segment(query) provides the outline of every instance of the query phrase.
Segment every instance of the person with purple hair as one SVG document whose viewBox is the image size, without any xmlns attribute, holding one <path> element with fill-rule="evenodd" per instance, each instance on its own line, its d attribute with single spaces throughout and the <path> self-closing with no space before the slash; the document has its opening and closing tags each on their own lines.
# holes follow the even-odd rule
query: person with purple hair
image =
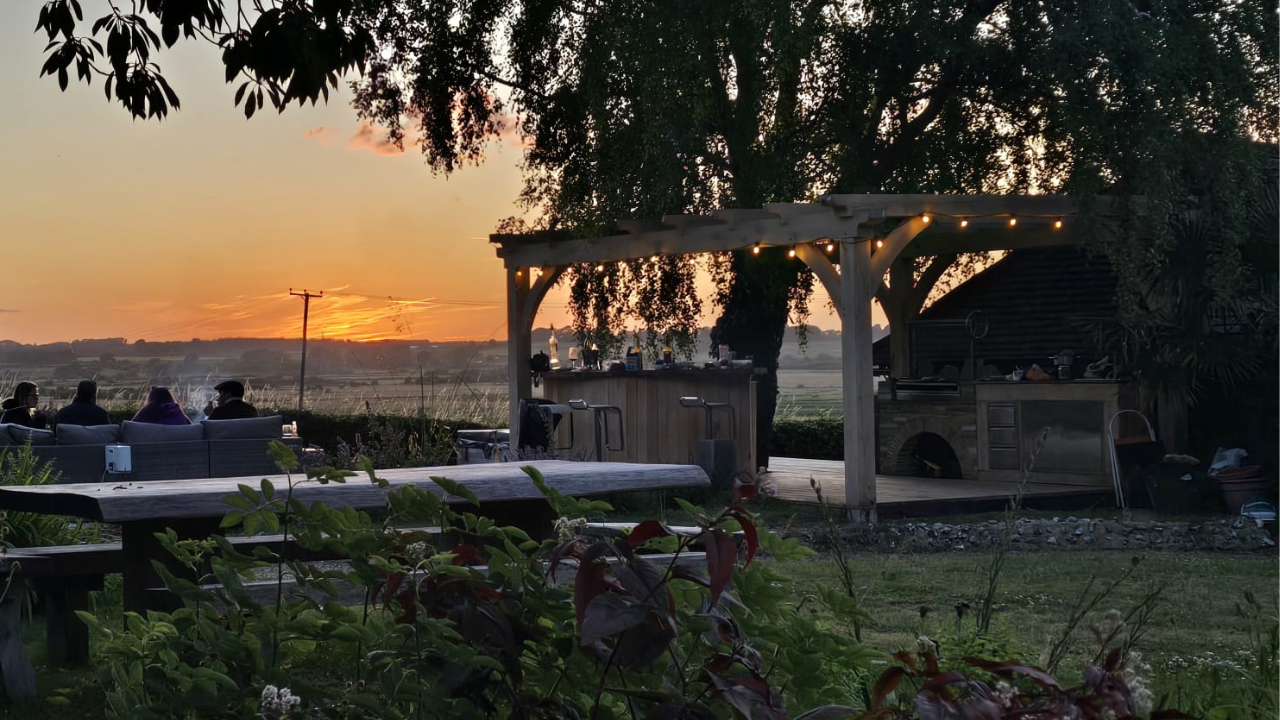
<svg viewBox="0 0 1280 720">
<path fill-rule="evenodd" d="M 144 404 L 131 420 L 135 422 L 168 425 L 191 425 L 191 421 L 183 411 L 167 388 L 155 386 L 150 389 Z"/>
</svg>

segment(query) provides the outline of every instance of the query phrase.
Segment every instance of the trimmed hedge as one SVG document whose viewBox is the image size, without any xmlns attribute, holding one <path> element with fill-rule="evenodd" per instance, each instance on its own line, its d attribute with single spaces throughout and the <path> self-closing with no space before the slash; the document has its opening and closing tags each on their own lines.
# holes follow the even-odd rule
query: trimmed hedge
<svg viewBox="0 0 1280 720">
<path fill-rule="evenodd" d="M 340 440 L 354 446 L 358 435 L 364 442 L 385 442 L 387 433 L 402 435 L 406 439 L 413 438 L 423 447 L 447 447 L 451 450 L 455 431 L 462 429 L 483 429 L 484 425 L 460 421 L 390 415 L 355 415 L 289 410 L 261 410 L 262 414 L 282 414 L 285 423 L 297 422 L 299 434 L 307 444 L 322 447 L 327 454 L 336 454 Z"/>
<path fill-rule="evenodd" d="M 843 420 L 831 418 L 815 418 L 813 419 L 781 420 L 775 422 L 770 451 L 770 457 L 786 457 L 827 460 L 844 460 L 843 431 Z"/>
</svg>

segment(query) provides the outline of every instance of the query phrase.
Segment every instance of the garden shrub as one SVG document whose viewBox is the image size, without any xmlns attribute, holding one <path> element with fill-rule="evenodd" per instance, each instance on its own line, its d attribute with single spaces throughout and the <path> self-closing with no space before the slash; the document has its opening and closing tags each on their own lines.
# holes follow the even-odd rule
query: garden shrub
<svg viewBox="0 0 1280 720">
<path fill-rule="evenodd" d="M 377 455 L 374 463 L 379 467 L 396 467 L 408 464 L 424 464 L 417 460 L 429 459 L 437 461 L 428 464 L 445 464 L 453 450 L 454 434 L 461 429 L 483 429 L 481 425 L 472 422 L 394 415 L 361 414 L 357 415 L 280 409 L 261 412 L 283 415 L 284 422 L 297 422 L 300 436 L 309 444 L 321 447 L 329 458 L 339 457 L 344 444 L 350 449 L 361 449 L 364 453 L 352 452 L 347 454 Z"/>
<path fill-rule="evenodd" d="M 21 548 L 75 544 L 84 542 L 93 535 L 82 523 L 70 523 L 62 516 L 9 511 L 0 511 L 0 546 Z M 29 444 L 0 447 L 0 486 L 36 486 L 56 483 L 60 476 L 52 461 L 42 461 L 33 451 Z"/>
<path fill-rule="evenodd" d="M 775 422 L 770 451 L 772 457 L 787 457 L 828 460 L 844 460 L 843 431 L 843 420 L 836 418 L 813 418 L 809 419 L 779 420 Z"/>
<path fill-rule="evenodd" d="M 794 559 L 811 553 L 795 541 L 757 535 L 753 517 L 737 502 L 716 514 L 678 500 L 703 529 L 706 570 L 647 559 L 637 551 L 650 544 L 683 555 L 695 540 L 676 537 L 658 521 L 641 522 L 630 534 L 577 536 L 582 520 L 609 508 L 603 502 L 568 499 L 547 488 L 534 468 L 525 469 L 561 518 L 561 536 L 536 543 L 520 530 L 452 510 L 436 492 L 405 485 L 388 492 L 385 520 L 375 523 L 367 513 L 300 503 L 291 496 L 298 482 L 354 482 L 354 472 L 319 468 L 277 490 L 267 479 L 230 497 L 223 527 L 284 533 L 308 551 L 329 550 L 352 559 L 346 570 L 300 562 L 262 548 L 252 555 L 240 554 L 223 539 L 179 540 L 171 530 L 162 541 L 184 572 L 160 569 L 165 584 L 183 603 L 174 613 L 127 614 L 123 631 L 112 631 L 87 612 L 80 616 L 104 637 L 106 716 L 114 718 L 632 718 L 791 717 L 785 706 L 840 701 L 810 717 L 838 717 L 850 713 L 857 679 L 877 654 L 795 612 L 778 576 L 755 555 Z M 261 602 L 244 585 L 273 562 L 277 582 L 274 602 Z M 438 535 L 395 528 L 394 524 L 437 525 L 458 542 L 446 551 L 437 550 Z M 336 582 L 364 588 L 365 603 L 348 608 L 336 600 Z M 553 585 L 544 569 L 567 561 L 576 578 L 570 587 Z M 477 503 L 468 488 L 439 477 L 442 494 Z M 273 448 L 285 465 L 297 463 L 279 442 Z M 386 487 L 366 460 L 361 464 L 370 482 Z M 285 570 L 296 579 L 297 592 L 284 586 Z M 745 542 L 741 552 L 731 534 L 741 529 Z"/>
</svg>

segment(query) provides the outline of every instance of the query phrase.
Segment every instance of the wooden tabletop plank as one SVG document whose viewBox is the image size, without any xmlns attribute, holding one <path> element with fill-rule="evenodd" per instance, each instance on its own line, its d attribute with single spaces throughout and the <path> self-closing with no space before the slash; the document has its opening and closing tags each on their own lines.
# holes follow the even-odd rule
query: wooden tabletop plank
<svg viewBox="0 0 1280 720">
<path fill-rule="evenodd" d="M 530 465 L 541 471 L 550 487 L 568 496 L 587 496 L 626 491 L 709 486 L 709 480 L 701 468 L 688 465 L 577 462 L 542 460 L 519 463 L 501 463 L 380 470 L 376 474 L 390 484 L 385 490 L 372 484 L 364 473 L 347 479 L 347 483 L 322 485 L 312 481 L 295 484 L 294 497 L 308 504 L 319 500 L 331 507 L 384 508 L 386 491 L 410 484 L 444 494 L 430 478 L 442 475 L 467 486 L 483 502 L 534 500 L 542 496 L 521 468 Z M 0 488 L 0 509 L 82 517 L 96 521 L 118 523 L 146 520 L 219 517 L 229 509 L 222 498 L 237 493 L 239 483 L 259 488 L 263 475 L 247 477 L 119 483 L 90 483 Z M 285 475 L 268 476 L 282 497 L 288 483 Z"/>
</svg>

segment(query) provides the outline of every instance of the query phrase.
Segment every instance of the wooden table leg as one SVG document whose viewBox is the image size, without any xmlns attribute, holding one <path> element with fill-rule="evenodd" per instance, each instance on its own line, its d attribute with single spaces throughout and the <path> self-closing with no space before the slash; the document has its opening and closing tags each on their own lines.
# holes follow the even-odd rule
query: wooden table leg
<svg viewBox="0 0 1280 720">
<path fill-rule="evenodd" d="M 46 604 L 46 636 L 48 657 L 51 662 L 62 665 L 76 665 L 85 663 L 88 659 L 89 643 L 89 628 L 74 614 L 78 610 L 89 610 L 89 592 L 103 589 L 103 576 L 40 580 L 36 582 L 37 591 L 44 597 Z"/>
<path fill-rule="evenodd" d="M 36 677 L 34 669 L 26 656 L 21 637 L 21 585 L 18 592 L 0 601 L 0 671 L 7 696 L 12 699 L 32 698 L 36 693 Z"/>
<path fill-rule="evenodd" d="M 162 562 L 173 574 L 195 579 L 189 569 L 180 565 L 163 547 L 156 534 L 165 532 L 166 528 L 173 528 L 180 539 L 201 539 L 209 537 L 218 531 L 221 518 L 184 519 L 135 521 L 121 524 L 123 560 L 123 606 L 125 611 L 141 613 L 149 609 L 172 610 L 181 604 L 169 593 L 149 592 L 149 589 L 162 588 L 161 579 L 152 564 L 152 560 Z"/>
</svg>

